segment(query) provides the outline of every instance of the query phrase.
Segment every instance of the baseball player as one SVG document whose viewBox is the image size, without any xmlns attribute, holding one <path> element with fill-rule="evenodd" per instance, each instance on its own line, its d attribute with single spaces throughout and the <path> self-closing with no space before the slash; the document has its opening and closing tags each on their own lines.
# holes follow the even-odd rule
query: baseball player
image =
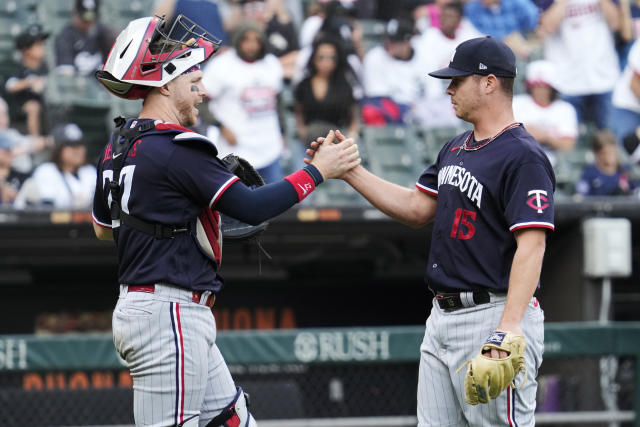
<svg viewBox="0 0 640 427">
<path fill-rule="evenodd" d="M 100 158 L 93 209 L 94 229 L 99 239 L 115 239 L 119 261 L 120 296 L 113 314 L 113 335 L 115 347 L 130 369 L 134 386 L 134 417 L 137 426 L 256 426 L 242 390 L 237 388 L 216 344 L 216 326 L 211 309 L 224 281 L 217 273 L 221 260 L 220 213 L 255 225 L 284 211 L 305 197 L 325 179 L 336 177 L 360 163 L 357 147 L 350 141 L 327 145 L 327 149 L 319 151 L 311 164 L 280 181 L 254 189 L 248 187 L 225 168 L 212 141 L 185 128 L 195 124 L 198 112 L 196 108 L 205 95 L 199 65 L 218 49 L 220 42 L 184 16 L 178 16 L 170 28 L 158 17 L 142 18 L 131 22 L 118 37 L 102 70 L 96 72 L 96 77 L 111 93 L 129 99 L 144 98 L 139 118 L 117 120 L 118 127 Z"/>
<path fill-rule="evenodd" d="M 448 67 L 431 73 L 436 78 L 451 79 L 447 91 L 458 117 L 473 124 L 474 129 L 457 136 L 443 146 L 434 165 L 425 170 L 412 191 L 382 180 L 359 166 L 342 177 L 375 206 L 393 218 L 414 227 L 420 227 L 434 219 L 431 247 L 426 270 L 426 282 L 435 296 L 421 349 L 418 388 L 418 426 L 533 426 L 537 383 L 535 379 L 543 352 L 543 313 L 534 293 L 539 283 L 547 230 L 553 230 L 553 195 L 555 180 L 551 165 L 539 145 L 513 117 L 512 106 L 513 81 L 516 74 L 514 53 L 503 43 L 490 37 L 470 39 L 458 45 Z M 320 137 L 307 152 L 311 155 L 323 142 Z M 466 374 L 456 372 L 467 363 L 471 365 Z M 518 388 L 510 386 L 513 379 Z"/>
</svg>

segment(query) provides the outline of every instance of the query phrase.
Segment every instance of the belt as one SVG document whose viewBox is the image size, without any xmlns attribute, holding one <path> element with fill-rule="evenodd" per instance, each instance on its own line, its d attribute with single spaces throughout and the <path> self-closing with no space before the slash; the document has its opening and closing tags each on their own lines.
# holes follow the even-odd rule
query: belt
<svg viewBox="0 0 640 427">
<path fill-rule="evenodd" d="M 214 303 L 215 305 L 216 294 L 207 292 L 207 291 L 192 291 L 192 302 L 205 305 L 213 309 Z M 155 293 L 155 285 L 128 285 L 128 292 L 138 292 Z M 209 293 L 204 299 L 205 292 Z"/>
<path fill-rule="evenodd" d="M 473 307 L 482 304 L 489 303 L 491 300 L 491 295 L 486 291 L 468 291 L 470 292 L 450 293 L 443 293 L 439 292 L 435 293 L 436 300 L 440 308 L 446 311 L 453 311 L 464 308 Z"/>
</svg>

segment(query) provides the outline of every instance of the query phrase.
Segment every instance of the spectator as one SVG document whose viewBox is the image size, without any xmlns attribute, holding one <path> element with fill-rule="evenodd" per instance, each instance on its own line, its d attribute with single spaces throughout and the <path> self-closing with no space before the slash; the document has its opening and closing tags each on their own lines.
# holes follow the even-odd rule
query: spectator
<svg viewBox="0 0 640 427">
<path fill-rule="evenodd" d="M 319 32 L 329 33 L 338 35 L 342 38 L 345 51 L 349 54 L 354 54 L 361 59 L 364 57 L 365 51 L 363 41 L 362 31 L 358 22 L 353 15 L 353 3 L 334 0 L 327 3 L 325 13 L 325 17 L 319 30 Z"/>
<path fill-rule="evenodd" d="M 578 135 L 577 115 L 572 105 L 558 98 L 558 93 L 556 88 L 557 73 L 553 64 L 544 60 L 530 62 L 526 70 L 526 94 L 515 95 L 513 102 L 513 107 L 516 120 L 524 124 L 526 129 L 542 146 L 549 157 L 552 165 L 555 165 L 554 150 L 570 150 L 575 146 Z"/>
<path fill-rule="evenodd" d="M 173 22 L 173 18 L 181 14 L 188 17 L 203 28 L 208 32 L 221 40 L 224 46 L 228 43 L 228 38 L 223 23 L 218 1 L 212 0 L 160 0 L 157 3 L 152 16 L 165 16 L 166 22 Z"/>
<path fill-rule="evenodd" d="M 633 45 L 628 57 L 628 62 L 621 76 L 616 83 L 614 88 L 612 101 L 613 105 L 610 124 L 616 136 L 618 142 L 621 143 L 624 138 L 635 131 L 636 127 L 640 126 L 640 42 L 636 41 Z"/>
<path fill-rule="evenodd" d="M 640 164 L 640 125 L 635 130 L 635 131 L 627 135 L 623 140 L 623 145 L 627 154 L 628 154 L 630 163 L 636 165 Z"/>
<path fill-rule="evenodd" d="M 0 206 L 4 206 L 11 205 L 13 202 L 24 181 L 28 178 L 28 175 L 15 170 L 12 166 L 13 155 L 12 151 L 13 145 L 13 141 L 1 135 L 0 136 Z"/>
<path fill-rule="evenodd" d="M 299 33 L 299 45 L 301 48 L 310 47 L 321 27 L 325 17 L 325 13 L 326 1 L 315 1 L 310 3 L 309 7 L 307 9 L 307 16 L 302 23 Z"/>
<path fill-rule="evenodd" d="M 74 123 L 58 124 L 52 131 L 55 143 L 51 162 L 43 163 L 35 169 L 30 180 L 30 185 L 25 184 L 17 196 L 14 205 L 18 208 L 23 208 L 28 205 L 45 206 L 66 209 L 86 209 L 90 207 L 93 197 L 96 179 L 96 167 L 87 164 L 86 153 L 86 147 L 81 129 Z"/>
<path fill-rule="evenodd" d="M 283 70 L 281 64 L 274 55 L 266 53 L 266 42 L 264 34 L 258 25 L 249 22 L 238 28 L 233 39 L 233 48 L 213 58 L 204 70 L 203 83 L 211 99 L 209 106 L 211 112 L 220 124 L 221 139 L 217 145 L 221 156 L 231 151 L 246 159 L 254 166 L 267 182 L 274 182 L 281 179 L 283 174 L 280 161 L 283 150 L 283 142 L 278 115 L 278 94 L 282 88 Z"/>
<path fill-rule="evenodd" d="M 429 3 L 421 1 L 414 5 L 413 15 L 418 30 L 423 33 L 430 28 L 441 29 L 441 24 L 440 19 L 444 6 L 452 2 L 454 0 L 435 0 Z"/>
<path fill-rule="evenodd" d="M 83 76 L 92 75 L 94 71 L 101 68 L 115 38 L 115 34 L 99 21 L 99 0 L 76 0 L 72 13 L 72 22 L 63 28 L 56 38 L 55 43 L 55 49 L 57 72 L 68 75 L 79 74 Z"/>
<path fill-rule="evenodd" d="M 555 64 L 558 75 L 558 90 L 576 109 L 580 123 L 592 122 L 599 129 L 608 128 L 611 108 L 611 93 L 620 72 L 612 31 L 618 30 L 620 23 L 619 9 L 612 0 L 543 0 L 540 5 L 543 10 L 540 20 L 540 32 L 545 38 L 545 58 Z"/>
<path fill-rule="evenodd" d="M 440 83 L 424 78 L 425 63 L 418 50 L 413 47 L 411 40 L 415 33 L 412 21 L 404 19 L 391 19 L 387 25 L 383 44 L 374 47 L 366 54 L 363 65 L 363 83 L 365 95 L 362 108 L 363 122 L 369 125 L 384 125 L 388 123 L 408 123 L 411 109 L 420 99 L 428 97 L 429 93 L 434 93 L 441 90 Z M 426 87 L 430 82 L 432 86 Z"/>
<path fill-rule="evenodd" d="M 284 70 L 284 78 L 291 79 L 294 74 L 296 59 L 299 52 L 298 37 L 297 32 L 290 15 L 285 5 L 283 0 L 267 0 L 267 5 L 265 17 L 265 32 L 268 44 L 268 52 L 273 54 L 279 58 Z"/>
<path fill-rule="evenodd" d="M 362 35 L 362 31 L 357 20 L 353 15 L 353 3 L 333 0 L 331 1 L 321 1 L 313 4 L 310 8 L 310 13 L 306 20 L 304 21 L 300 30 L 300 44 L 301 48 L 310 47 L 319 32 L 331 33 L 342 37 L 344 48 L 348 55 L 352 54 L 362 59 L 365 53 Z M 308 55 L 304 61 L 305 65 L 308 59 Z"/>
<path fill-rule="evenodd" d="M 0 139 L 9 141 L 8 145 L 12 146 L 12 167 L 18 171 L 26 174 L 30 173 L 35 165 L 40 164 L 48 153 L 48 148 L 53 145 L 53 141 L 51 137 L 23 135 L 18 130 L 11 127 L 10 125 L 9 108 L 4 99 L 0 98 Z"/>
<path fill-rule="evenodd" d="M 502 40 L 521 58 L 528 58 L 533 48 L 526 39 L 527 34 L 537 29 L 538 21 L 538 7 L 530 0 L 469 0 L 465 7 L 465 15 L 480 32 Z"/>
<path fill-rule="evenodd" d="M 353 88 L 345 76 L 351 72 L 346 57 L 339 39 L 334 36 L 327 35 L 314 42 L 313 51 L 307 66 L 308 76 L 298 84 L 295 90 L 295 110 L 298 135 L 301 141 L 306 142 L 321 135 L 326 135 L 330 129 L 343 129 L 348 137 L 356 139 L 358 131 L 358 105 L 353 92 Z M 309 134 L 309 127 L 320 124 L 327 128 L 324 132 Z"/>
<path fill-rule="evenodd" d="M 27 133 L 34 136 L 41 135 L 45 101 L 44 100 L 44 92 L 48 70 L 45 60 L 45 46 L 44 41 L 48 38 L 49 34 L 43 31 L 40 25 L 35 24 L 28 27 L 16 37 L 15 44 L 21 55 L 20 65 L 15 73 L 7 81 L 5 87 L 7 92 L 11 97 L 14 105 L 19 106 L 19 112 L 13 120 L 26 119 L 26 129 Z"/>
<path fill-rule="evenodd" d="M 442 68 L 447 66 L 456 47 L 462 42 L 474 38 L 482 36 L 469 20 L 463 16 L 463 4 L 459 1 L 449 1 L 440 7 L 441 11 L 438 15 L 438 20 L 439 26 L 427 28 L 415 41 L 415 46 L 423 52 L 421 56 L 429 58 L 432 65 L 436 68 Z"/>
<path fill-rule="evenodd" d="M 237 6 L 236 17 L 232 20 L 237 21 L 236 27 L 241 22 L 251 21 L 259 25 L 264 32 L 267 45 L 267 52 L 272 54 L 278 57 L 283 67 L 285 79 L 291 79 L 294 74 L 296 59 L 299 51 L 298 38 L 297 32 L 291 17 L 283 0 L 239 0 Z"/>
<path fill-rule="evenodd" d="M 579 181 L 576 185 L 576 193 L 585 196 L 601 196 L 624 195 L 632 194 L 637 185 L 629 179 L 626 172 L 620 164 L 618 146 L 614 134 L 609 130 L 603 130 L 597 132 L 594 137 L 592 148 L 595 158 L 595 163 L 586 166 Z"/>
<path fill-rule="evenodd" d="M 620 63 L 620 68 L 623 70 L 627 63 L 627 57 L 634 41 L 637 39 L 640 34 L 640 0 L 619 0 L 620 14 L 621 19 L 620 28 L 617 34 L 616 42 Z"/>
</svg>

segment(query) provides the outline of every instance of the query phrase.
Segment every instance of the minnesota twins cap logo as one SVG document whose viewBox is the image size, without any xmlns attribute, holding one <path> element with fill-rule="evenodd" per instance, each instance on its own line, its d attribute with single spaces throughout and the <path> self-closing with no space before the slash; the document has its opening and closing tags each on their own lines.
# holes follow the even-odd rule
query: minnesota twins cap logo
<svg viewBox="0 0 640 427">
<path fill-rule="evenodd" d="M 527 205 L 533 209 L 537 210 L 538 213 L 543 213 L 544 209 L 549 208 L 548 198 L 546 197 L 548 193 L 544 190 L 540 190 L 536 189 L 537 190 L 530 190 L 526 195 L 530 196 L 527 200 Z"/>
</svg>

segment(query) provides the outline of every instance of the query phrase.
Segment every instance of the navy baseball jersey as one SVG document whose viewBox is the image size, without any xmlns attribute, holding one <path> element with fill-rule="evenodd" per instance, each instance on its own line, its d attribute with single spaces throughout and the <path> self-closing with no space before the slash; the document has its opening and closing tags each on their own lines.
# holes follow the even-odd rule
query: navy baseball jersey
<svg viewBox="0 0 640 427">
<path fill-rule="evenodd" d="M 428 286 L 435 291 L 453 292 L 485 289 L 498 292 L 507 292 L 511 264 L 516 248 L 513 231 L 531 226 L 554 230 L 553 194 L 555 187 L 555 176 L 547 157 L 535 139 L 520 125 L 511 125 L 495 138 L 477 142 L 473 140 L 472 131 L 465 132 L 449 141 L 441 150 L 435 163 L 422 174 L 416 185 L 419 190 L 437 198 L 437 207 L 433 229 L 431 247 L 425 277 Z"/>
<path fill-rule="evenodd" d="M 154 131 L 142 133 L 131 147 L 124 162 L 120 175 L 122 191 L 121 205 L 124 212 L 148 222 L 170 225 L 188 224 L 190 232 L 178 234 L 174 239 L 159 239 L 123 225 L 112 223 L 110 216 L 111 195 L 109 191 L 109 182 L 113 176 L 113 163 L 111 146 L 107 145 L 98 163 L 98 174 L 93 206 L 93 219 L 100 227 L 113 228 L 119 260 L 118 276 L 121 284 L 138 285 L 168 283 L 189 289 L 219 291 L 223 281 L 217 274 L 221 254 L 220 215 L 215 209 L 216 202 L 226 189 L 238 178 L 226 169 L 216 155 L 217 151 L 213 143 L 206 138 L 180 126 L 158 122 Z M 195 235 L 199 232 L 205 232 L 212 247 L 213 256 L 203 249 Z M 197 230 L 196 221 L 199 217 L 203 230 Z"/>
</svg>

